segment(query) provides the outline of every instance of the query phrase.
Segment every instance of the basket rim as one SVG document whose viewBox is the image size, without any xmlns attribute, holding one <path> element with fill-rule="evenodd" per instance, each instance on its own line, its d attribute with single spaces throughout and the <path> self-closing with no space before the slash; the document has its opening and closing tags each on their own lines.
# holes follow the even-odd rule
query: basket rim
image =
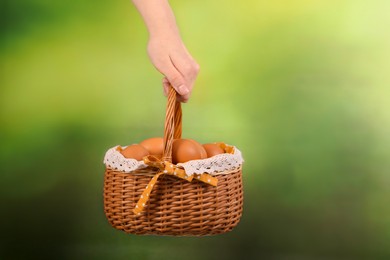
<svg viewBox="0 0 390 260">
<path fill-rule="evenodd" d="M 154 176 L 155 174 L 159 172 L 159 168 L 149 166 L 146 167 L 141 169 L 137 169 L 129 172 L 122 171 L 111 167 L 106 167 L 106 172 L 114 172 L 124 174 L 136 175 L 149 176 Z M 210 173 L 205 173 L 213 176 L 218 175 L 222 175 L 236 173 L 236 172 L 241 171 L 242 173 L 242 165 L 239 166 L 239 167 L 232 169 L 222 171 L 218 172 Z"/>
</svg>

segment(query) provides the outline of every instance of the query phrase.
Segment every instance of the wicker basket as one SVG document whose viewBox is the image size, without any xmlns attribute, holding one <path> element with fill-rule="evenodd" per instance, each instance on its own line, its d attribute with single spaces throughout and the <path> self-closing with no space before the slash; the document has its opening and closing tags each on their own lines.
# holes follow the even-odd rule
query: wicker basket
<svg viewBox="0 0 390 260">
<path fill-rule="evenodd" d="M 200 236 L 220 234 L 230 231 L 237 225 L 242 215 L 243 199 L 243 192 L 241 168 L 229 171 L 219 172 L 213 177 L 217 179 L 218 184 L 213 186 L 195 179 L 190 182 L 176 176 L 164 174 L 160 176 L 150 193 L 148 203 L 140 214 L 133 213 L 138 201 L 153 177 L 160 172 L 160 168 L 149 166 L 147 168 L 139 169 L 128 173 L 124 173 L 114 169 L 106 168 L 104 180 L 104 207 L 106 216 L 110 224 L 115 228 L 131 234 L 146 234 L 180 236 Z M 162 161 L 171 163 L 172 145 L 173 139 L 181 139 L 181 105 L 176 100 L 176 92 L 171 88 L 168 99 L 165 122 L 164 141 L 164 149 Z"/>
</svg>

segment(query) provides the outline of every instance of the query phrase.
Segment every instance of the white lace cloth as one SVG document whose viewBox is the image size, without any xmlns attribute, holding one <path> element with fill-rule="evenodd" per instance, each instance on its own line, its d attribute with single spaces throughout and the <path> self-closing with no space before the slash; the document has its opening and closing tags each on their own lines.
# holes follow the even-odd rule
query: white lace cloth
<svg viewBox="0 0 390 260">
<path fill-rule="evenodd" d="M 208 173 L 211 175 L 218 175 L 220 172 L 233 170 L 237 169 L 241 166 L 244 161 L 241 153 L 235 146 L 233 154 L 226 153 L 217 155 L 206 159 L 189 161 L 185 163 L 180 163 L 176 165 L 184 168 L 187 175 L 189 176 L 194 174 Z M 106 153 L 103 161 L 107 168 L 115 169 L 123 172 L 128 173 L 135 170 L 140 169 L 147 167 L 147 165 L 142 161 L 138 161 L 134 159 L 129 158 L 125 158 L 118 150 L 119 145 L 109 149 Z M 127 147 L 122 147 L 123 150 Z"/>
</svg>

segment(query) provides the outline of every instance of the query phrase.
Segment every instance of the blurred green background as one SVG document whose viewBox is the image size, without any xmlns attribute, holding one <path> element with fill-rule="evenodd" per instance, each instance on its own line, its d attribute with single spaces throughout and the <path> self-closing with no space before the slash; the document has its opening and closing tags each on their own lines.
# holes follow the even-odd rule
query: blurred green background
<svg viewBox="0 0 390 260">
<path fill-rule="evenodd" d="M 116 144 L 127 145 L 154 136 L 162 136 L 166 100 L 162 93 L 161 76 L 150 63 L 146 53 L 147 34 L 144 24 L 130 1 L 91 1 L 7 0 L 2 2 L 1 27 L 0 111 L 1 233 L 0 259 L 169 259 L 390 259 L 390 33 L 390 0 L 275 1 L 255 0 L 241 1 L 171 1 L 187 47 L 202 68 L 190 102 L 184 105 L 184 136 L 203 142 L 224 141 L 240 148 L 246 161 L 244 167 L 245 204 L 243 218 L 234 231 L 224 235 L 200 238 L 182 238 L 127 235 L 110 227 L 103 213 L 102 192 L 104 166 L 102 162 L 105 151 Z"/>
</svg>

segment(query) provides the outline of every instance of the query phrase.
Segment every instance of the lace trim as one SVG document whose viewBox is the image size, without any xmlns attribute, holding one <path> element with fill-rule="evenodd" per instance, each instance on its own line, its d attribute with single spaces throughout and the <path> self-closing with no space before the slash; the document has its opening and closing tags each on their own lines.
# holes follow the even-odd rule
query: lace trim
<svg viewBox="0 0 390 260">
<path fill-rule="evenodd" d="M 234 170 L 240 168 L 244 160 L 243 160 L 241 152 L 236 148 L 234 146 L 234 153 L 232 154 L 227 153 L 216 155 L 212 157 L 206 159 L 189 161 L 185 163 L 181 163 L 177 164 L 185 169 L 186 174 L 189 176 L 195 173 L 196 174 L 208 173 L 212 175 L 217 175 L 222 173 L 225 171 Z"/>
<path fill-rule="evenodd" d="M 189 176 L 195 174 L 208 173 L 212 175 L 225 174 L 225 171 L 231 171 L 237 169 L 239 169 L 244 161 L 241 153 L 236 147 L 232 146 L 234 150 L 233 154 L 226 153 L 217 155 L 206 159 L 200 160 L 195 160 L 189 161 L 185 163 L 180 163 L 176 165 L 184 168 L 187 175 Z M 135 170 L 145 168 L 148 166 L 142 162 L 144 161 L 138 161 L 134 159 L 126 158 L 118 151 L 119 145 L 108 150 L 105 155 L 103 163 L 109 168 L 128 173 Z M 121 148 L 125 149 L 126 147 Z"/>
<path fill-rule="evenodd" d="M 109 168 L 127 173 L 135 170 L 144 168 L 147 166 L 142 162 L 144 161 L 138 161 L 134 159 L 129 158 L 125 158 L 119 151 L 120 146 L 118 145 L 112 148 L 111 148 L 106 152 L 103 163 L 105 164 L 107 168 Z M 123 149 L 127 147 L 128 146 L 124 147 L 123 148 Z"/>
</svg>

